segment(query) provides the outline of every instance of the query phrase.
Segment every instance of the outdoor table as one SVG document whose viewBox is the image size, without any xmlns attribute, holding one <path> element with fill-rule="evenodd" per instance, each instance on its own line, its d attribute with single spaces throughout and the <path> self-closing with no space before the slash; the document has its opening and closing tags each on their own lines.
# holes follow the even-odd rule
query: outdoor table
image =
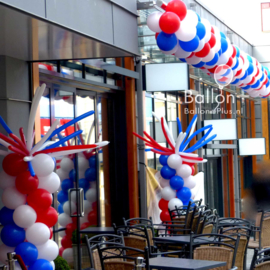
<svg viewBox="0 0 270 270">
<path fill-rule="evenodd" d="M 159 237 L 155 237 L 152 239 L 156 242 L 161 243 L 172 243 L 176 244 L 189 245 L 190 243 L 190 235 L 183 235 L 179 236 L 173 236 Z M 211 240 L 211 237 L 200 237 L 202 238 L 196 238 L 194 243 L 203 242 L 206 240 Z"/>
<path fill-rule="evenodd" d="M 115 231 L 113 227 L 88 227 L 88 228 L 81 230 L 80 233 L 99 234 L 115 234 Z"/>
<path fill-rule="evenodd" d="M 161 257 L 155 257 L 157 258 L 153 258 L 149 259 L 149 263 L 150 269 L 156 269 L 171 270 L 175 269 L 180 270 L 207 270 L 227 265 L 226 264 L 226 262 L 210 261 L 203 260 L 183 259 L 179 258 Z"/>
</svg>

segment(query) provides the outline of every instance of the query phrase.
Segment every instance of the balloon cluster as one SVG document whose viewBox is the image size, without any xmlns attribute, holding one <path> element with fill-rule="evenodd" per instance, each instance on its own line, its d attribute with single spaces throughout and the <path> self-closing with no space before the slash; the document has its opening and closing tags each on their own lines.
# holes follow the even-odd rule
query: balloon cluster
<svg viewBox="0 0 270 270">
<path fill-rule="evenodd" d="M 160 172 L 162 179 L 160 183 L 162 187 L 161 196 L 162 198 L 159 203 L 159 206 L 162 211 L 159 218 L 163 221 L 171 221 L 168 209 L 173 209 L 184 205 L 188 205 L 189 201 L 192 201 L 193 193 L 192 189 L 197 185 L 193 175 L 195 171 L 194 164 L 199 163 L 203 163 L 208 161 L 192 153 L 214 139 L 216 135 L 209 136 L 213 129 L 212 125 L 208 125 L 196 131 L 195 130 L 197 119 L 197 114 L 193 117 L 186 131 L 183 134 L 180 120 L 177 117 L 178 128 L 180 133 L 176 141 L 174 139 L 171 132 L 168 127 L 166 121 L 162 116 L 160 120 L 153 112 L 153 114 L 161 123 L 163 133 L 170 148 L 167 148 L 160 145 L 148 134 L 144 132 L 146 139 L 135 133 L 132 133 L 142 140 L 146 142 L 146 146 L 152 147 L 145 150 L 160 154 L 159 162 L 163 165 Z M 204 136 L 189 148 L 188 146 L 193 139 L 201 132 L 205 132 Z"/>
<path fill-rule="evenodd" d="M 157 45 L 164 54 L 169 55 L 173 55 L 182 61 L 202 70 L 205 73 L 214 78 L 215 71 L 219 65 L 226 65 L 232 68 L 233 74 L 233 79 L 231 84 L 238 86 L 252 97 L 266 97 L 270 95 L 270 72 L 268 68 L 260 64 L 256 59 L 242 51 L 236 46 L 231 44 L 230 40 L 215 26 L 211 25 L 207 20 L 202 18 L 195 12 L 191 10 L 187 10 L 185 3 L 180 0 L 172 0 L 166 5 L 164 4 L 161 6 L 166 12 L 156 12 L 149 15 L 147 19 L 147 24 L 150 29 L 156 33 Z"/>
<path fill-rule="evenodd" d="M 97 143 L 92 145 L 57 147 L 72 137 L 71 134 L 61 141 L 53 142 L 48 140 L 69 126 L 90 115 L 90 113 L 81 116 L 58 128 L 59 121 L 55 121 L 52 126 L 46 134 L 37 144 L 33 146 L 34 136 L 33 130 L 37 108 L 46 87 L 44 83 L 42 86 L 37 88 L 33 101 L 30 113 L 26 139 L 22 128 L 20 128 L 20 139 L 13 133 L 0 116 L 0 122 L 9 136 L 0 133 L 0 142 L 2 146 L 6 147 L 9 151 L 0 150 L 0 155 L 5 156 L 2 164 L 3 170 L 0 177 L 0 188 L 3 189 L 2 201 L 4 206 L 0 211 L 0 222 L 4 226 L 1 232 L 1 239 L 3 243 L 0 247 L 0 259 L 1 263 L 6 264 L 6 257 L 8 252 L 15 252 L 20 255 L 27 266 L 29 270 L 43 269 L 44 270 L 54 270 L 54 264 L 53 260 L 57 257 L 59 250 L 57 244 L 51 239 L 53 234 L 52 227 L 57 223 L 58 215 L 56 211 L 52 206 L 52 193 L 56 192 L 60 185 L 60 180 L 57 174 L 53 172 L 55 168 L 55 162 L 54 158 L 65 155 L 73 154 L 106 145 L 108 142 Z M 73 136 L 78 136 L 75 131 Z M 21 269 L 17 265 L 16 269 Z"/>
<path fill-rule="evenodd" d="M 77 217 L 71 218 L 69 214 L 76 215 L 77 203 L 76 193 L 71 193 L 71 203 L 68 202 L 68 190 L 74 187 L 76 172 L 74 168 L 75 157 L 72 155 L 69 157 L 64 157 L 60 162 L 60 167 L 57 172 L 62 182 L 61 185 L 61 190 L 58 194 L 58 199 L 59 203 L 58 210 L 60 214 L 58 220 L 60 225 L 67 229 L 61 233 L 62 240 L 61 241 L 62 246 L 59 251 L 61 256 L 70 263 L 73 263 L 72 235 L 77 227 Z M 79 180 L 79 188 L 84 189 L 84 217 L 80 217 L 80 229 L 82 230 L 90 226 L 97 225 L 97 207 L 96 200 L 97 202 L 96 181 L 96 158 L 94 152 L 88 153 L 84 152 L 79 154 L 78 160 Z"/>
</svg>

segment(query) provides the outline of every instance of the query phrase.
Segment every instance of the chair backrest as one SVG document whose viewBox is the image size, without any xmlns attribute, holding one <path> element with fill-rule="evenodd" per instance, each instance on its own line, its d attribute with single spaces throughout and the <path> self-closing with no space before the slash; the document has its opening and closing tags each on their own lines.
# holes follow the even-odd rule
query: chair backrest
<svg viewBox="0 0 270 270">
<path fill-rule="evenodd" d="M 153 224 L 152 217 L 148 218 L 150 219 L 142 218 L 135 218 L 127 219 L 127 221 L 124 217 L 123 220 L 125 226 L 130 226 L 142 224 L 144 225 L 153 226 Z"/>
<path fill-rule="evenodd" d="M 204 226 L 202 232 L 203 234 L 208 233 L 217 233 L 217 228 L 218 226 L 217 222 L 218 216 L 214 214 L 210 214 L 212 215 L 206 215 L 206 218 Z"/>
<path fill-rule="evenodd" d="M 257 249 L 255 250 L 253 258 L 251 264 L 250 270 L 258 269 L 259 270 L 266 270 L 270 269 L 270 248 L 265 248 L 260 251 Z"/>
<path fill-rule="evenodd" d="M 195 206 L 200 206 L 202 202 L 202 199 L 194 201 L 191 203 L 197 205 Z"/>
<path fill-rule="evenodd" d="M 144 259 L 145 267 L 142 269 L 149 270 L 149 255 L 147 246 L 144 250 L 142 250 L 124 246 L 109 244 L 105 242 L 106 243 L 100 244 L 98 245 L 98 249 L 101 265 L 102 270 L 112 270 L 117 269 L 122 270 L 133 269 L 131 268 L 132 264 L 134 269 L 136 265 L 137 259 L 139 257 L 143 257 Z M 129 264 L 126 263 L 128 262 Z"/>
<path fill-rule="evenodd" d="M 267 217 L 263 219 L 261 233 L 261 248 L 265 248 L 270 246 L 270 217 Z"/>
<path fill-rule="evenodd" d="M 89 238 L 86 234 L 85 236 L 88 252 L 91 266 L 97 270 L 101 270 L 101 266 L 97 248 L 97 245 L 104 242 L 111 243 L 119 245 L 125 245 L 123 234 L 118 235 L 110 234 L 100 234 Z"/>
<path fill-rule="evenodd" d="M 232 263 L 228 267 L 232 268 L 235 264 L 236 255 L 239 243 L 240 235 L 237 235 L 237 237 L 232 237 L 227 235 L 217 234 L 205 234 L 197 235 L 191 234 L 190 241 L 190 258 L 192 258 L 193 251 L 197 248 L 200 247 L 204 248 L 204 247 L 208 248 L 209 246 L 214 247 L 219 247 L 227 249 L 232 251 L 233 255 L 232 259 Z M 215 259 L 215 261 L 219 261 L 219 259 Z M 227 253 L 227 255 L 229 254 L 231 253 Z"/>
<path fill-rule="evenodd" d="M 251 226 L 251 222 L 247 220 L 239 218 L 234 218 L 228 217 L 230 218 L 219 218 L 218 221 L 218 228 L 223 227 L 223 228 L 227 227 L 242 226 L 250 228 Z"/>
<path fill-rule="evenodd" d="M 193 258 L 197 260 L 219 261 L 224 261 L 227 263 L 226 266 L 215 268 L 217 270 L 227 270 L 231 269 L 232 262 L 233 258 L 233 250 L 228 248 L 220 247 L 206 246 L 208 247 L 199 247 L 194 250 L 194 254 Z"/>
</svg>

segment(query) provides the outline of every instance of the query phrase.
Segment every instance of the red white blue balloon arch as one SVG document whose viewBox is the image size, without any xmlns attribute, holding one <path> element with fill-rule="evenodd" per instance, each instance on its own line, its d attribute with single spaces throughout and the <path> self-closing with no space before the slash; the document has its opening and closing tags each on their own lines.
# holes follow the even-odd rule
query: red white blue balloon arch
<svg viewBox="0 0 270 270">
<path fill-rule="evenodd" d="M 164 54 L 169 55 L 173 55 L 181 61 L 200 69 L 205 73 L 214 78 L 214 74 L 218 66 L 223 65 L 227 65 L 233 74 L 231 84 L 240 88 L 252 97 L 266 97 L 270 95 L 270 72 L 268 68 L 260 64 L 257 60 L 240 49 L 236 46 L 231 44 L 230 40 L 215 26 L 205 19 L 200 17 L 197 13 L 192 10 L 187 10 L 185 3 L 180 0 L 173 0 L 166 4 L 161 5 L 165 12 L 156 12 L 149 15 L 147 19 L 147 24 L 150 29 L 156 33 L 157 45 Z M 223 78 L 220 82 L 227 79 L 224 71 Z"/>
</svg>

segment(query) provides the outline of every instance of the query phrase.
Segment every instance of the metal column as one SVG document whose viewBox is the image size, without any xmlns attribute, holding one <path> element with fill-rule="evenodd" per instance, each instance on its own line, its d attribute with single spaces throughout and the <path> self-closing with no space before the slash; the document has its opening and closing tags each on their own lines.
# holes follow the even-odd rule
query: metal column
<svg viewBox="0 0 270 270">
<path fill-rule="evenodd" d="M 148 218 L 147 209 L 147 188 L 145 166 L 145 143 L 140 140 L 138 145 L 139 147 L 139 178 L 140 200 L 140 216 L 144 218 Z M 144 137 L 143 133 L 144 129 L 144 117 L 143 96 L 143 92 L 142 71 L 142 66 L 141 59 L 137 59 L 136 64 L 136 70 L 139 74 L 139 80 L 138 78 L 136 82 L 137 90 L 137 104 L 138 126 L 138 134 Z"/>
</svg>

